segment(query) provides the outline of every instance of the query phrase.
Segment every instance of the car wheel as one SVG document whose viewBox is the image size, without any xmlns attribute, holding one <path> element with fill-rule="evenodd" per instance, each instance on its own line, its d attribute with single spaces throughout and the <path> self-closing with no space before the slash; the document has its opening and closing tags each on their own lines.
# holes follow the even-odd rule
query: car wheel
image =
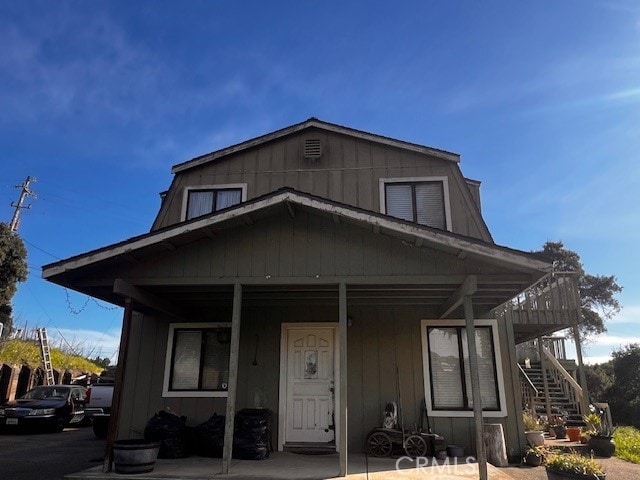
<svg viewBox="0 0 640 480">
<path fill-rule="evenodd" d="M 65 429 L 66 421 L 64 417 L 56 417 L 53 426 L 53 431 L 56 432 L 61 432 Z"/>
</svg>

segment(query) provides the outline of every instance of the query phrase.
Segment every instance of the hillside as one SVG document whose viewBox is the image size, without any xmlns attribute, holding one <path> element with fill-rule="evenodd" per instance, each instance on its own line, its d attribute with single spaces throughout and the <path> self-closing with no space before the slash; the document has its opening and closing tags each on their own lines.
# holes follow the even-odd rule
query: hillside
<svg viewBox="0 0 640 480">
<path fill-rule="evenodd" d="M 26 364 L 32 367 L 36 367 L 40 366 L 42 362 L 40 348 L 36 343 L 17 339 L 13 339 L 2 343 L 0 346 L 0 364 L 4 363 L 9 364 Z M 66 353 L 56 348 L 51 348 L 51 360 L 54 368 L 60 370 L 67 369 L 90 373 L 99 374 L 105 369 L 81 356 Z"/>
</svg>

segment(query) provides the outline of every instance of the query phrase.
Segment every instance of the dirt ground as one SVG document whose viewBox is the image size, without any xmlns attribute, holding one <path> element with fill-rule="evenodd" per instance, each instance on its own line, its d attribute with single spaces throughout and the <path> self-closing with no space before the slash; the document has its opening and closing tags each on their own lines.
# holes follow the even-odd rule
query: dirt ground
<svg viewBox="0 0 640 480">
<path fill-rule="evenodd" d="M 613 457 L 608 459 L 602 458 L 597 459 L 605 468 L 607 475 L 607 480 L 640 480 L 640 465 L 627 462 Z M 547 478 L 544 467 L 523 467 L 515 466 L 513 467 L 501 468 L 500 471 L 510 475 L 515 480 L 546 480 Z"/>
</svg>

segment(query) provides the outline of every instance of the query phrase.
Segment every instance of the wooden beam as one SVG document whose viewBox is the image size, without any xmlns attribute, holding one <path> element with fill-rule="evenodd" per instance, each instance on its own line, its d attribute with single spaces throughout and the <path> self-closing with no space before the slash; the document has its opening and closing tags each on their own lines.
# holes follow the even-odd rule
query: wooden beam
<svg viewBox="0 0 640 480">
<path fill-rule="evenodd" d="M 113 289 L 114 293 L 131 299 L 142 305 L 157 311 L 182 320 L 186 320 L 186 315 L 172 303 L 168 302 L 161 298 L 138 287 L 127 282 L 122 279 L 116 278 L 114 282 Z"/>
<path fill-rule="evenodd" d="M 339 450 L 340 477 L 347 476 L 347 469 L 348 455 L 347 451 L 348 437 L 347 431 L 348 421 L 347 396 L 347 327 L 347 306 L 346 285 L 344 282 L 339 284 L 339 341 L 340 363 L 339 369 L 340 375 L 339 384 L 340 388 L 339 435 Z"/>
<path fill-rule="evenodd" d="M 589 395 L 586 378 L 584 367 L 579 328 L 577 324 L 574 324 L 572 328 L 577 357 L 578 371 L 578 380 L 583 390 L 583 394 L 580 405 L 582 410 L 583 415 L 589 413 L 588 406 L 589 408 L 588 401 Z"/>
<path fill-rule="evenodd" d="M 226 412 L 223 451 L 223 466 L 222 473 L 228 475 L 232 459 L 234 422 L 236 407 L 237 384 L 239 357 L 240 331 L 242 298 L 242 288 L 241 284 L 234 284 L 234 291 L 232 313 L 232 326 L 230 350 L 229 370 L 228 379 L 228 393 L 226 405 Z"/>
<path fill-rule="evenodd" d="M 544 353 L 544 346 L 543 341 L 541 336 L 538 336 L 537 339 L 540 361 L 541 370 L 543 382 L 543 390 L 545 398 L 545 407 L 548 419 L 550 419 L 552 414 L 551 403 L 547 374 L 546 360 Z"/>
<path fill-rule="evenodd" d="M 284 202 L 286 206 L 288 211 L 291 218 L 295 218 L 295 209 L 293 205 L 288 201 L 286 201 Z"/>
<path fill-rule="evenodd" d="M 177 248 L 172 242 L 168 240 L 165 240 L 161 242 L 162 247 L 170 251 L 175 251 Z"/>
<path fill-rule="evenodd" d="M 439 313 L 439 318 L 445 318 L 455 310 L 463 303 L 465 296 L 472 296 L 477 290 L 477 276 L 473 275 L 469 275 L 464 281 L 450 296 L 443 304 Z"/>
<path fill-rule="evenodd" d="M 103 472 L 106 473 L 111 471 L 113 459 L 113 444 L 117 438 L 118 434 L 118 427 L 122 398 L 122 394 L 125 376 L 133 311 L 133 302 L 131 298 L 126 298 L 123 319 L 122 331 L 120 341 L 112 403 L 103 465 Z"/>
<path fill-rule="evenodd" d="M 476 454 L 480 476 L 480 480 L 488 480 L 486 448 L 485 447 L 484 438 L 481 395 L 476 342 L 476 337 L 472 299 L 471 295 L 465 295 L 463 298 L 465 320 L 469 358 L 473 404 L 473 410 L 475 427 L 476 447 Z"/>
<path fill-rule="evenodd" d="M 437 284 L 453 286 L 464 282 L 469 276 L 460 274 L 410 275 L 366 276 L 360 275 L 338 276 L 322 276 L 318 278 L 314 274 L 306 276 L 280 276 L 270 275 L 267 282 L 264 276 L 244 276 L 234 277 L 234 281 L 246 285 L 301 285 L 305 284 L 324 285 L 336 285 L 342 282 L 352 285 L 426 285 Z M 141 286 L 152 286 L 187 285 L 191 286 L 206 285 L 229 285 L 229 279 L 225 277 L 133 277 L 126 279 L 129 283 Z M 531 277 L 524 275 L 490 275 L 474 275 L 477 279 L 478 284 L 514 284 L 518 289 L 522 284 L 531 284 Z M 109 285 L 109 278 L 97 279 L 83 281 L 77 285 L 88 287 Z"/>
</svg>

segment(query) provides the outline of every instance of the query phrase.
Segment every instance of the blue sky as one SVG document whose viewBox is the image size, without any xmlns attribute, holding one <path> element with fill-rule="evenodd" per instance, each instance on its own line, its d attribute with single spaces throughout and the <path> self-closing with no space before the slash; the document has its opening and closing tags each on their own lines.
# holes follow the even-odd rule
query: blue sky
<svg viewBox="0 0 640 480">
<path fill-rule="evenodd" d="M 170 166 L 190 158 L 314 116 L 331 122 L 460 153 L 464 175 L 482 181 L 483 213 L 497 243 L 524 250 L 538 249 L 546 240 L 560 240 L 580 254 L 588 272 L 616 275 L 624 290 L 619 298 L 625 309 L 608 323 L 609 332 L 593 340 L 586 353 L 593 360 L 605 359 L 613 348 L 640 339 L 640 277 L 636 250 L 640 237 L 640 5 L 635 1 L 566 0 L 533 2 L 463 1 L 365 2 L 267 2 L 153 1 L 129 2 L 1 2 L 0 7 L 0 152 L 3 164 L 0 186 L 1 220 L 9 221 L 18 185 L 29 175 L 37 177 L 32 209 L 23 213 L 20 231 L 29 249 L 29 281 L 21 285 L 13 303 L 18 324 L 47 326 L 53 337 L 87 353 L 111 356 L 116 352 L 122 312 L 41 280 L 41 265 L 148 231 L 159 204 L 159 195 L 171 182 Z"/>
</svg>

